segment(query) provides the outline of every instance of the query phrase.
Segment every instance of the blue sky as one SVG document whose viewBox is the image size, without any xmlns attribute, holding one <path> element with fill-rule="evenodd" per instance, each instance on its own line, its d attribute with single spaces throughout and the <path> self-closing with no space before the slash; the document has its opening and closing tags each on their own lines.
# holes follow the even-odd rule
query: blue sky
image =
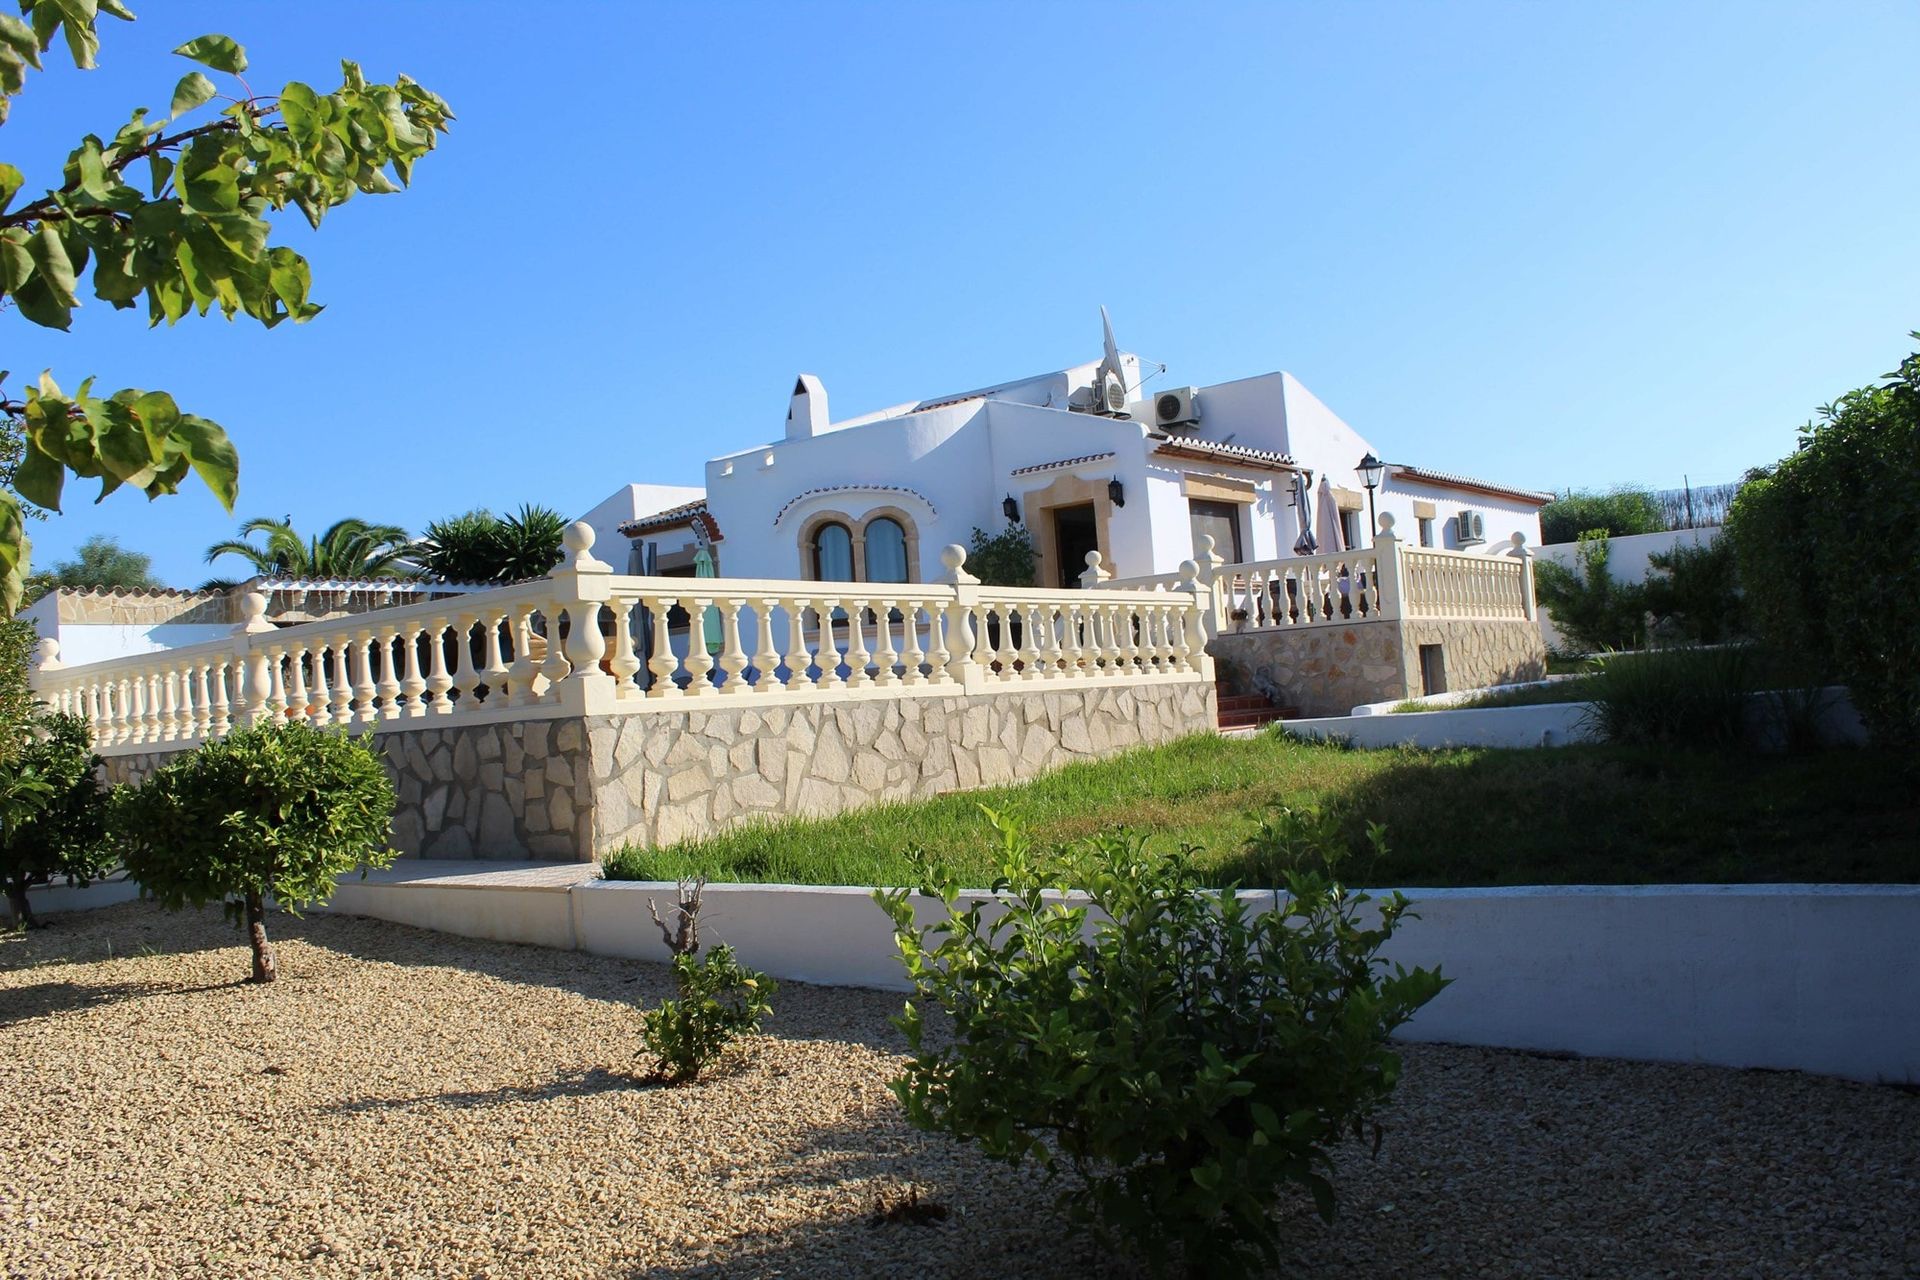
<svg viewBox="0 0 1920 1280">
<path fill-rule="evenodd" d="M 189 320 L 168 331 L 94 302 L 65 336 L 0 315 L 0 367 L 61 380 L 164 388 L 235 435 L 244 461 L 239 508 L 231 518 L 199 487 L 157 502 L 69 490 L 68 513 L 33 529 L 41 564 L 101 531 L 152 554 L 166 580 L 190 586 L 209 574 L 200 552 L 249 515 L 289 516 L 314 529 L 347 514 L 417 527 L 469 507 L 537 501 L 577 514 L 626 481 L 698 483 L 703 458 L 778 435 L 794 373 L 820 374 L 837 417 L 1098 357 L 1098 304 L 1110 307 L 1122 345 L 1170 365 L 1166 381 L 1195 384 L 1286 368 L 1394 458 L 1546 488 L 1723 481 L 1784 454 L 1815 406 L 1896 364 L 1920 320 L 1920 174 L 1910 142 L 1920 96 L 1920 5 L 1899 4 L 787 5 L 228 4 L 137 1 L 138 24 L 105 23 L 102 69 L 35 76 L 0 135 L 0 157 L 46 181 L 83 131 L 110 132 L 136 103 L 162 108 L 187 63 L 165 52 L 193 35 L 222 30 L 248 45 L 256 89 L 298 78 L 331 89 L 344 55 L 381 80 L 404 71 L 448 97 L 460 120 L 405 195 L 355 199 L 314 236 L 293 218 L 283 236 L 310 257 L 324 314 L 304 327 Z"/>
</svg>

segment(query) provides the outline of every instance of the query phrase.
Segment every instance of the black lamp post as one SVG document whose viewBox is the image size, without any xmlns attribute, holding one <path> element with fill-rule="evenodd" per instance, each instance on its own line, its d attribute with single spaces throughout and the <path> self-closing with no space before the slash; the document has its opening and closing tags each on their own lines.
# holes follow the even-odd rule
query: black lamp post
<svg viewBox="0 0 1920 1280">
<path fill-rule="evenodd" d="M 1377 457 L 1369 451 L 1360 461 L 1356 469 L 1368 493 L 1369 512 L 1372 534 L 1376 537 L 1378 532 L 1377 515 L 1375 511 L 1375 490 L 1381 485 L 1386 465 Z"/>
</svg>

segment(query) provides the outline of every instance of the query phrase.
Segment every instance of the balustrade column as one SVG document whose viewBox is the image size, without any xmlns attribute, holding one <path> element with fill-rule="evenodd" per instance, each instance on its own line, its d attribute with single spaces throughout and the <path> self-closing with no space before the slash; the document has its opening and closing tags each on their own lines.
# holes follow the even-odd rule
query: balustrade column
<svg viewBox="0 0 1920 1280">
<path fill-rule="evenodd" d="M 725 676 L 721 689 L 723 695 L 739 696 L 750 691 L 743 673 L 750 662 L 741 641 L 739 633 L 740 615 L 747 602 L 744 598 L 728 597 L 721 608 L 723 644 L 718 663 Z"/>
<path fill-rule="evenodd" d="M 760 693 L 772 693 L 782 687 L 776 673 L 781 660 L 775 643 L 773 629 L 773 610 L 781 604 L 780 599 L 771 596 L 759 598 L 755 606 L 757 638 L 756 649 L 752 657 L 752 664 L 757 673 L 754 689 Z"/>
<path fill-rule="evenodd" d="M 653 652 L 646 664 L 653 677 L 647 696 L 655 698 L 682 697 L 686 692 L 673 679 L 681 664 L 672 650 L 669 622 L 671 611 L 680 602 L 674 597 L 659 597 L 651 600 Z"/>
<path fill-rule="evenodd" d="M 902 602 L 902 637 L 904 649 L 900 657 L 902 668 L 902 681 L 905 685 L 916 686 L 925 683 L 926 679 L 920 668 L 927 656 L 920 646 L 919 637 L 921 606 L 914 602 Z M 939 626 L 937 615 L 930 615 L 930 626 L 935 629 Z"/>
<path fill-rule="evenodd" d="M 786 610 L 789 632 L 787 653 L 784 660 L 789 672 L 784 687 L 790 690 L 797 690 L 811 687 L 813 683 L 809 671 L 813 664 L 813 652 L 807 644 L 805 616 L 811 602 L 805 597 L 794 596 L 783 599 L 781 603 Z M 815 613 L 817 622 L 822 616 L 816 608 Z M 772 690 L 772 682 L 768 681 L 768 690 Z"/>
<path fill-rule="evenodd" d="M 893 614 L 898 611 L 899 601 L 887 600 L 876 603 L 874 609 L 877 625 L 877 638 L 878 646 L 873 655 L 875 670 L 874 683 L 878 686 L 894 686 L 901 681 L 894 668 L 899 659 L 899 654 L 892 643 Z"/>
<path fill-rule="evenodd" d="M 644 667 L 634 648 L 632 630 L 633 613 L 638 599 L 615 594 L 609 600 L 614 626 L 614 645 L 609 665 L 615 684 L 616 698 L 637 697 L 640 692 L 634 678 Z"/>
<path fill-rule="evenodd" d="M 231 706 L 228 687 L 231 659 L 221 658 L 213 661 L 211 675 L 209 730 L 212 737 L 225 737 L 231 727 Z"/>
<path fill-rule="evenodd" d="M 851 688 L 863 688 L 874 684 L 868 670 L 871 654 L 866 645 L 864 619 L 867 609 L 863 603 L 856 600 L 845 610 L 848 626 L 849 645 L 846 655 L 848 670 L 847 685 Z"/>
<path fill-rule="evenodd" d="M 714 659 L 706 644 L 705 633 L 706 613 L 712 601 L 708 598 L 696 596 L 688 600 L 689 625 L 687 667 L 690 679 L 685 692 L 690 696 L 698 697 L 713 693 L 709 675 L 715 668 Z"/>
</svg>

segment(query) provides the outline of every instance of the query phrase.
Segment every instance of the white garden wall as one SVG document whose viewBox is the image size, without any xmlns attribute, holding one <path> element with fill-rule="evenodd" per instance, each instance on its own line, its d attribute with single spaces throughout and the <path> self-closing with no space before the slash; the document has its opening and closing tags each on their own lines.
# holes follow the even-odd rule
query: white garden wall
<svg viewBox="0 0 1920 1280">
<path fill-rule="evenodd" d="M 1407 925 L 1386 954 L 1401 965 L 1438 965 L 1454 982 L 1409 1025 L 1404 1038 L 1579 1054 L 1808 1071 L 1867 1080 L 1920 1082 L 1920 886 L 1713 885 L 1410 889 L 1418 919 Z M 565 880 L 588 870 L 549 866 L 503 871 L 499 864 L 413 863 L 343 883 L 330 909 L 468 936 L 664 962 L 666 953 L 646 908 L 650 896 L 665 909 L 677 892 L 672 884 Z M 783 980 L 901 990 L 905 985 L 887 917 L 864 888 L 710 884 L 702 917 L 703 941 L 734 945 L 745 962 Z M 123 900 L 132 887 L 114 884 L 77 892 L 92 901 L 35 893 L 36 910 L 46 912 Z M 933 919 L 933 905 L 918 902 L 921 920 Z"/>
</svg>

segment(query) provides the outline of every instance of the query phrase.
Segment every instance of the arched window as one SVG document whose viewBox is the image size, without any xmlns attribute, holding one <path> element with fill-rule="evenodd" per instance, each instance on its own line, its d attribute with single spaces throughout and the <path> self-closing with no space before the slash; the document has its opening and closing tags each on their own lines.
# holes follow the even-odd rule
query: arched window
<svg viewBox="0 0 1920 1280">
<path fill-rule="evenodd" d="M 816 580 L 850 582 L 855 580 L 852 534 L 847 526 L 836 522 L 819 525 L 814 534 L 813 576 Z"/>
<path fill-rule="evenodd" d="M 905 531 L 899 522 L 888 517 L 871 520 L 865 527 L 865 580 L 874 583 L 904 583 L 909 580 L 908 563 L 908 545 Z"/>
</svg>

